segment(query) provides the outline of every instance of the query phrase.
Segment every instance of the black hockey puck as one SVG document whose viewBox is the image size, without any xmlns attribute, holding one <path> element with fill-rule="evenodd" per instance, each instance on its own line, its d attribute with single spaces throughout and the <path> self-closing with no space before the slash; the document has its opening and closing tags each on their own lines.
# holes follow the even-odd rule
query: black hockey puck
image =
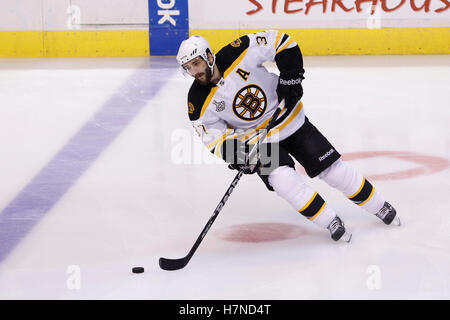
<svg viewBox="0 0 450 320">
<path fill-rule="evenodd" d="M 133 273 L 142 273 L 144 272 L 144 268 L 142 267 L 133 267 L 132 270 Z"/>
</svg>

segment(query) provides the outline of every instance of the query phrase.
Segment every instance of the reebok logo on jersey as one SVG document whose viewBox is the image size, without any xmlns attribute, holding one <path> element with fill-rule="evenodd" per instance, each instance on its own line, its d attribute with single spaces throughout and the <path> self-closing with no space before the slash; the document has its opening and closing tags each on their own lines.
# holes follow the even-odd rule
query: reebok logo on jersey
<svg viewBox="0 0 450 320">
<path fill-rule="evenodd" d="M 318 159 L 320 162 L 324 160 L 328 157 L 333 153 L 334 153 L 335 150 L 333 148 L 331 149 L 322 156 L 321 155 Z"/>
<path fill-rule="evenodd" d="M 297 79 L 293 79 L 289 80 L 279 79 L 280 80 L 280 84 L 285 85 L 290 85 L 301 84 L 302 80 L 303 79 L 299 78 Z"/>
</svg>

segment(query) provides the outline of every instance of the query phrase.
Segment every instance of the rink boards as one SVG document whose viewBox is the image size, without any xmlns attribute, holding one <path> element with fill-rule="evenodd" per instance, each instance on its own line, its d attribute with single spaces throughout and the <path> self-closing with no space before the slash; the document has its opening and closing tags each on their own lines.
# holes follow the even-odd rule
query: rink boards
<svg viewBox="0 0 450 320">
<path fill-rule="evenodd" d="M 0 57 L 117 57 L 124 56 L 175 55 L 180 42 L 191 34 L 199 34 L 208 38 L 215 51 L 243 34 L 269 29 L 277 29 L 288 33 L 300 44 L 304 55 L 445 54 L 450 53 L 450 11 L 444 1 L 400 1 L 389 8 L 387 2 L 350 0 L 346 1 L 317 1 L 261 0 L 247 1 L 233 0 L 229 1 L 147 0 L 135 0 L 132 6 L 125 0 L 87 2 L 83 0 L 69 1 L 47 0 L 41 4 L 26 0 L 18 4 L 11 0 L 0 4 L 0 42 Z"/>
</svg>

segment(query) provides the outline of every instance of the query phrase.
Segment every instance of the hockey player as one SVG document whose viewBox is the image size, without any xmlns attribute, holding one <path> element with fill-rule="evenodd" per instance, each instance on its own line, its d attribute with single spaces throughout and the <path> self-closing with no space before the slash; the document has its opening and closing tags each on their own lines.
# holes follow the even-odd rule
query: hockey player
<svg viewBox="0 0 450 320">
<path fill-rule="evenodd" d="M 228 162 L 231 169 L 243 170 L 246 174 L 257 173 L 269 189 L 290 203 L 294 209 L 320 227 L 328 229 L 333 240 L 350 241 L 351 234 L 346 232 L 344 223 L 318 193 L 305 183 L 305 179 L 295 171 L 293 157 L 304 167 L 308 176 L 312 178 L 317 176 L 331 186 L 339 190 L 353 202 L 379 218 L 386 224 L 400 224 L 396 211 L 370 183 L 348 163 L 340 159 L 340 155 L 336 149 L 317 129 L 307 118 L 301 100 L 303 94 L 302 83 L 304 73 L 302 54 L 296 42 L 286 34 L 273 30 L 269 30 L 244 36 L 227 45 L 215 55 L 204 37 L 194 35 L 181 43 L 177 56 L 182 72 L 196 78 L 189 91 L 187 101 L 189 118 L 205 146 L 213 153 Z M 285 106 L 277 120 L 274 127 L 268 134 L 262 145 L 266 147 L 266 157 L 261 157 L 255 161 L 246 157 L 249 147 L 257 142 L 261 130 L 266 128 L 281 99 L 285 99 Z M 279 76 L 267 71 L 262 65 L 266 61 L 275 61 L 280 72 Z"/>
</svg>

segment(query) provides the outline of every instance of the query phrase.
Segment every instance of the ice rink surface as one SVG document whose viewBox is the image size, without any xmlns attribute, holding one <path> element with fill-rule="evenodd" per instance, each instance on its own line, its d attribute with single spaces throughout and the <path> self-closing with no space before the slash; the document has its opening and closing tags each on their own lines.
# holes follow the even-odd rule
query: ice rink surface
<svg viewBox="0 0 450 320">
<path fill-rule="evenodd" d="M 179 73 L 174 58 L 24 59 L 0 59 L 0 299 L 450 299 L 450 56 L 418 56 L 305 57 L 304 105 L 307 116 L 351 163 L 362 172 L 397 210 L 403 222 L 401 227 L 387 226 L 349 201 L 339 192 L 317 179 L 305 178 L 340 215 L 353 235 L 352 243 L 332 242 L 327 230 L 320 229 L 300 215 L 273 192 L 268 192 L 257 176 L 244 176 L 186 269 L 173 272 L 162 271 L 158 265 L 158 257 L 180 258 L 189 251 L 235 174 L 204 151 L 192 129 L 187 116 L 186 95 L 191 82 Z M 144 274 L 131 274 L 132 266 L 144 266 Z"/>
</svg>

